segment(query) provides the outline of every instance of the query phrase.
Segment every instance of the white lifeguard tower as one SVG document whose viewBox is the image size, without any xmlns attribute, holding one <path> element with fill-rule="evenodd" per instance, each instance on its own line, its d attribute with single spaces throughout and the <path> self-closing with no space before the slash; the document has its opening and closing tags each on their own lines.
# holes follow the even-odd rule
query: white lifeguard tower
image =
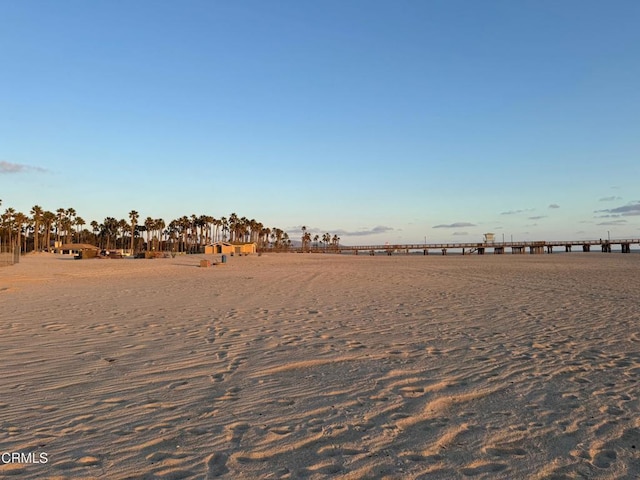
<svg viewBox="0 0 640 480">
<path fill-rule="evenodd" d="M 490 243 L 494 243 L 494 239 L 495 235 L 494 233 L 485 233 L 484 236 L 484 242 L 485 244 Z"/>
</svg>

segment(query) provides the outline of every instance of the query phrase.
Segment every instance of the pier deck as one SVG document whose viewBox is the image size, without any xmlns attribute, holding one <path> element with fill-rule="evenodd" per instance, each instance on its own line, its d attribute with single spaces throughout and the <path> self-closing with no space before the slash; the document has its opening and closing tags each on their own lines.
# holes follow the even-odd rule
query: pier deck
<svg viewBox="0 0 640 480">
<path fill-rule="evenodd" d="M 599 247 L 600 252 L 611 253 L 614 246 L 619 246 L 622 253 L 631 253 L 631 245 L 640 245 L 640 238 L 632 239 L 565 240 L 555 241 L 492 242 L 436 243 L 408 244 L 363 245 L 359 246 L 347 246 L 309 247 L 303 251 L 310 252 L 353 253 L 365 252 L 371 255 L 379 254 L 408 253 L 412 251 L 422 251 L 424 255 L 428 255 L 430 251 L 437 251 L 444 255 L 450 250 L 461 250 L 463 254 L 485 254 L 488 250 L 496 254 L 504 254 L 508 248 L 512 254 L 521 254 L 528 253 L 532 254 L 553 253 L 554 248 L 561 248 L 570 253 L 575 246 L 577 251 L 590 252 L 592 247 Z M 303 252 L 302 247 L 288 249 L 289 252 Z M 270 251 L 269 248 L 262 251 Z"/>
</svg>

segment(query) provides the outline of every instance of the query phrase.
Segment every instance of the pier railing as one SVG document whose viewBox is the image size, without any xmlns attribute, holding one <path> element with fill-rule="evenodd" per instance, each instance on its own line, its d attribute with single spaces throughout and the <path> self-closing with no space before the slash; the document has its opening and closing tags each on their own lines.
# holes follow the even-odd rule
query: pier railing
<svg viewBox="0 0 640 480">
<path fill-rule="evenodd" d="M 511 249 L 511 253 L 524 253 L 528 251 L 532 253 L 552 253 L 554 247 L 563 248 L 567 252 L 571 252 L 573 247 L 581 247 L 582 252 L 589 252 L 593 246 L 600 246 L 601 252 L 612 252 L 612 246 L 619 246 L 622 253 L 630 253 L 631 245 L 640 245 L 640 238 L 630 238 L 628 239 L 608 239 L 574 240 L 530 241 L 484 242 L 462 242 L 458 243 L 452 242 L 401 244 L 367 245 L 349 246 L 333 245 L 328 248 L 311 246 L 307 247 L 293 247 L 283 250 L 265 248 L 260 251 L 267 252 L 274 251 L 323 253 L 362 252 L 391 254 L 397 252 L 423 251 L 425 255 L 432 251 L 440 251 L 445 255 L 448 250 L 461 250 L 463 254 L 468 253 L 483 254 L 490 249 L 495 253 L 505 253 L 506 248 Z"/>
</svg>

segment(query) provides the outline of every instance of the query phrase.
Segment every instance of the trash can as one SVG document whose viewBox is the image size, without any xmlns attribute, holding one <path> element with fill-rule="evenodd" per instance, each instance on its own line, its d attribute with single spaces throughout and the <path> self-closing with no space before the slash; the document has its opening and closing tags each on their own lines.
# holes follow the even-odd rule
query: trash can
<svg viewBox="0 0 640 480">
<path fill-rule="evenodd" d="M 227 257 L 226 255 L 222 255 L 221 260 L 222 263 L 227 263 Z"/>
</svg>

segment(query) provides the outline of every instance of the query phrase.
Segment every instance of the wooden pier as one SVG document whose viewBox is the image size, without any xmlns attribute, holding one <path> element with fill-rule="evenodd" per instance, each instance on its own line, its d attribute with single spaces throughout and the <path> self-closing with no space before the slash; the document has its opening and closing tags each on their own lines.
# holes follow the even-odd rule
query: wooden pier
<svg viewBox="0 0 640 480">
<path fill-rule="evenodd" d="M 333 246 L 327 249 L 314 247 L 307 248 L 304 252 L 329 253 L 352 253 L 356 255 L 364 251 L 370 255 L 382 254 L 391 255 L 399 253 L 407 254 L 411 252 L 421 252 L 425 255 L 435 252 L 445 255 L 451 250 L 461 251 L 463 255 L 477 254 L 482 255 L 488 252 L 495 254 L 505 254 L 508 248 L 511 254 L 550 254 L 554 252 L 554 248 L 559 249 L 564 249 L 564 252 L 572 252 L 574 247 L 577 251 L 590 252 L 593 246 L 595 251 L 599 246 L 601 252 L 612 253 L 612 246 L 619 246 L 620 253 L 631 253 L 631 245 L 640 245 L 640 238 L 634 239 L 625 239 L 550 241 L 462 243 L 441 243 L 368 245 L 358 246 Z M 302 252 L 302 248 L 290 248 L 288 252 Z M 270 251 L 268 248 L 263 251 Z"/>
</svg>

